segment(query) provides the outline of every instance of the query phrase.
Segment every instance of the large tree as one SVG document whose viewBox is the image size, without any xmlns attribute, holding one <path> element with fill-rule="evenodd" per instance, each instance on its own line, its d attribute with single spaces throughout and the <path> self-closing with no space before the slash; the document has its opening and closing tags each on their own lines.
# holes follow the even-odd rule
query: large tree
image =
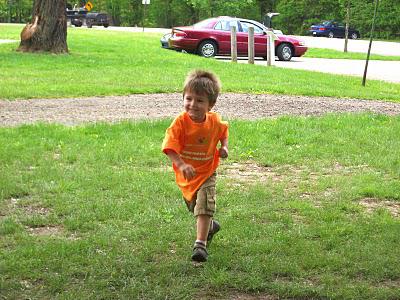
<svg viewBox="0 0 400 300">
<path fill-rule="evenodd" d="M 27 24 L 21 32 L 21 42 L 18 51 L 29 52 L 37 52 L 68 53 L 67 40 L 67 23 L 65 9 L 66 11 L 66 0 L 35 0 L 33 4 L 32 19 L 31 23 Z"/>
</svg>

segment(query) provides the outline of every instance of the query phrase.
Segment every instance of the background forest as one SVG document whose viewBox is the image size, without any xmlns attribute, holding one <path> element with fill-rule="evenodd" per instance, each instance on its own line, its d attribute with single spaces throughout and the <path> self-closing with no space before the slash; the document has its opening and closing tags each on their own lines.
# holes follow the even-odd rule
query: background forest
<svg viewBox="0 0 400 300">
<path fill-rule="evenodd" d="M 277 12 L 281 14 L 273 19 L 273 27 L 281 30 L 287 34 L 306 35 L 310 25 L 324 20 L 335 19 L 341 21 L 345 19 L 347 1 L 350 1 L 350 25 L 358 29 L 364 38 L 369 36 L 374 8 L 374 0 L 151 0 L 151 4 L 146 6 L 146 17 L 143 24 L 147 27 L 160 27 L 167 28 L 180 25 L 188 25 L 211 16 L 227 15 L 253 19 L 263 22 L 266 12 Z M 94 6 L 93 11 L 107 12 L 112 18 L 113 25 L 120 26 L 142 26 L 143 10 L 142 0 L 90 0 Z M 400 39 L 400 0 L 380 0 L 376 28 L 376 36 L 382 39 Z M 0 0 L 0 22 L 9 22 L 24 23 L 30 21 L 33 0 Z M 78 4 L 80 6 L 84 5 L 86 1 L 77 1 L 73 2 L 69 1 L 70 5 Z"/>
</svg>

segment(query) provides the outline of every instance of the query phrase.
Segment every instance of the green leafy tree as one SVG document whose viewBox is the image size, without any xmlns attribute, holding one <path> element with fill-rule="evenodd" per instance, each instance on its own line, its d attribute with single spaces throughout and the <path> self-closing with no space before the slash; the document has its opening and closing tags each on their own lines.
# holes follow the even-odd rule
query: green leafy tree
<svg viewBox="0 0 400 300">
<path fill-rule="evenodd" d="M 32 6 L 32 0 L 0 0 L 0 22 L 6 22 L 25 23 L 29 18 L 31 14 Z"/>
<path fill-rule="evenodd" d="M 280 16 L 273 18 L 273 27 L 282 30 L 288 34 L 308 34 L 309 27 L 324 20 L 333 19 L 344 22 L 346 15 L 346 0 L 151 0 L 151 4 L 146 6 L 146 26 L 170 28 L 174 26 L 189 25 L 209 17 L 225 15 L 240 17 L 263 21 L 266 13 L 271 12 L 279 12 Z M 142 0 L 91 0 L 94 6 L 93 11 L 107 12 L 113 20 L 113 25 L 130 26 L 142 26 L 143 10 Z M 399 0 L 380 0 L 375 35 L 380 38 L 400 38 L 400 24 L 399 20 L 400 10 Z M 374 6 L 374 0 L 351 0 L 351 11 L 350 26 L 358 29 L 363 37 L 369 37 Z M 34 0 L 0 0 L 0 22 L 25 22 L 30 19 Z M 76 4 L 80 7 L 84 5 L 87 0 L 69 1 L 72 6 Z"/>
</svg>

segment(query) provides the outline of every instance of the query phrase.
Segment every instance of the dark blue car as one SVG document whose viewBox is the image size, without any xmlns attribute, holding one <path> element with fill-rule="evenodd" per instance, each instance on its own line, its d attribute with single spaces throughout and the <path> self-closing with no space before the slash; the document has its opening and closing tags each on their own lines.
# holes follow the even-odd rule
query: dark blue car
<svg viewBox="0 0 400 300">
<path fill-rule="evenodd" d="M 312 25 L 309 31 L 310 31 L 313 36 L 320 36 L 332 38 L 338 37 L 343 38 L 345 37 L 345 25 L 342 23 L 335 21 L 325 21 L 320 24 L 314 25 Z M 354 39 L 360 38 L 360 32 L 352 28 L 349 28 L 348 34 L 349 38 Z"/>
</svg>

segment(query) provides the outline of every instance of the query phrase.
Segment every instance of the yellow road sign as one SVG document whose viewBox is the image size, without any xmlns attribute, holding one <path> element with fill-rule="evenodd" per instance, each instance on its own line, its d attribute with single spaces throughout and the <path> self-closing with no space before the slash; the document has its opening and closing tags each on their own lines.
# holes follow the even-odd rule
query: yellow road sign
<svg viewBox="0 0 400 300">
<path fill-rule="evenodd" d="M 85 4 L 85 8 L 89 11 L 93 8 L 93 4 L 89 1 Z"/>
</svg>

